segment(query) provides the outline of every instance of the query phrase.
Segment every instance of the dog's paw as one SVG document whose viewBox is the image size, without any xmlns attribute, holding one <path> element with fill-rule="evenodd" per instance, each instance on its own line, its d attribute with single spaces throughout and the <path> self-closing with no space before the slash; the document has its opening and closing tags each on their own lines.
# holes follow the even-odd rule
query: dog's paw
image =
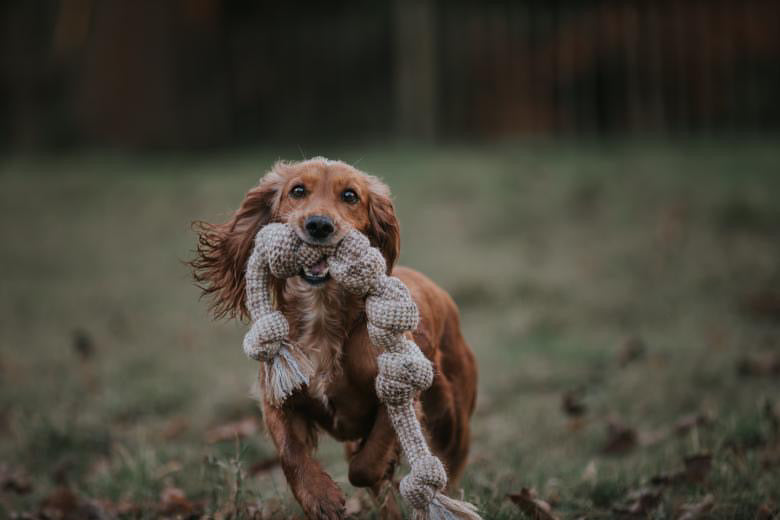
<svg viewBox="0 0 780 520">
<path fill-rule="evenodd" d="M 326 474 L 322 473 L 307 476 L 306 481 L 303 486 L 300 494 L 299 501 L 307 517 L 311 520 L 339 520 L 345 518 L 345 498 L 343 493 L 336 483 Z"/>
</svg>

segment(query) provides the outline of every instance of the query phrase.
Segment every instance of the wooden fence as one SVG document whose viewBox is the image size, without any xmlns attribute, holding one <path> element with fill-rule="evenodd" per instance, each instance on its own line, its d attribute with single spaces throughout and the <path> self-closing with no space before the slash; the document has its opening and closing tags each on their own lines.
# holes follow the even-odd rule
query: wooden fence
<svg viewBox="0 0 780 520">
<path fill-rule="evenodd" d="M 524 0 L 506 1 L 422 0 L 271 2 L 252 0 L 20 0 L 0 4 L 0 146 L 35 147 L 106 144 L 127 147 L 190 147 L 331 139 L 403 138 L 448 139 L 530 136 L 671 136 L 778 132 L 780 125 L 780 0 Z"/>
</svg>

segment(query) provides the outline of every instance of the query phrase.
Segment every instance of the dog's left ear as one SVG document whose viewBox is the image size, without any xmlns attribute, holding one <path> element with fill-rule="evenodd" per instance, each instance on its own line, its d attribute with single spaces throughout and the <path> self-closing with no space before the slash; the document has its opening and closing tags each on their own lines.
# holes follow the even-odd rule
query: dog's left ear
<svg viewBox="0 0 780 520">
<path fill-rule="evenodd" d="M 369 187 L 368 208 L 369 226 L 368 235 L 373 246 L 378 247 L 385 258 L 387 266 L 387 274 L 389 275 L 400 253 L 400 229 L 389 189 L 379 178 L 369 176 Z"/>
</svg>

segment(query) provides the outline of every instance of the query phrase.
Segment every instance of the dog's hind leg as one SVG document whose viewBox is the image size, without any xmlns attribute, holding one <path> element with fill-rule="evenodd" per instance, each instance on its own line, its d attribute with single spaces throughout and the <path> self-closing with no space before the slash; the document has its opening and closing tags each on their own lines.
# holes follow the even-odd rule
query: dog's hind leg
<svg viewBox="0 0 780 520">
<path fill-rule="evenodd" d="M 393 477 L 400 453 L 400 447 L 385 407 L 380 406 L 375 420 L 369 435 L 361 441 L 347 444 L 346 451 L 349 463 L 349 480 L 355 487 L 365 487 L 369 488 L 380 510 L 380 517 L 384 520 L 394 520 L 402 518 L 394 489 Z"/>
</svg>

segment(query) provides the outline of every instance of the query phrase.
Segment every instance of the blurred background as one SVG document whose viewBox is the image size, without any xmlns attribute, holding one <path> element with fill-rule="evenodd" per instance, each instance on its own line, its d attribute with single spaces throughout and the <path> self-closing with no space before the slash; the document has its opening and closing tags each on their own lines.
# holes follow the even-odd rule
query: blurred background
<svg viewBox="0 0 780 520">
<path fill-rule="evenodd" d="M 283 142 L 306 139 L 489 139 L 522 136 L 556 137 L 649 135 L 666 136 L 762 133 L 780 128 L 778 57 L 780 53 L 780 5 L 772 0 L 588 1 L 449 2 L 411 1 L 299 3 L 206 0 L 156 1 L 37 0 L 5 3 L 0 7 L 2 30 L 0 77 L 3 145 L 12 149 L 53 149 L 80 146 L 114 146 L 126 148 L 195 148 Z"/>
<path fill-rule="evenodd" d="M 257 368 L 239 348 L 246 324 L 211 321 L 186 266 L 195 244 L 192 220 L 224 221 L 273 162 L 321 155 L 345 160 L 389 183 L 402 229 L 402 263 L 423 271 L 448 291 L 460 306 L 463 329 L 480 362 L 480 395 L 472 425 L 473 448 L 462 491 L 490 518 L 776 518 L 780 501 L 780 2 L 767 0 L 473 1 L 278 2 L 211 0 L 10 0 L 0 7 L 0 518 L 299 518 L 301 513 L 289 492 L 248 390 Z M 347 495 L 351 518 L 377 518 L 369 496 L 349 486 L 341 445 L 322 438 L 319 457 Z"/>
</svg>

